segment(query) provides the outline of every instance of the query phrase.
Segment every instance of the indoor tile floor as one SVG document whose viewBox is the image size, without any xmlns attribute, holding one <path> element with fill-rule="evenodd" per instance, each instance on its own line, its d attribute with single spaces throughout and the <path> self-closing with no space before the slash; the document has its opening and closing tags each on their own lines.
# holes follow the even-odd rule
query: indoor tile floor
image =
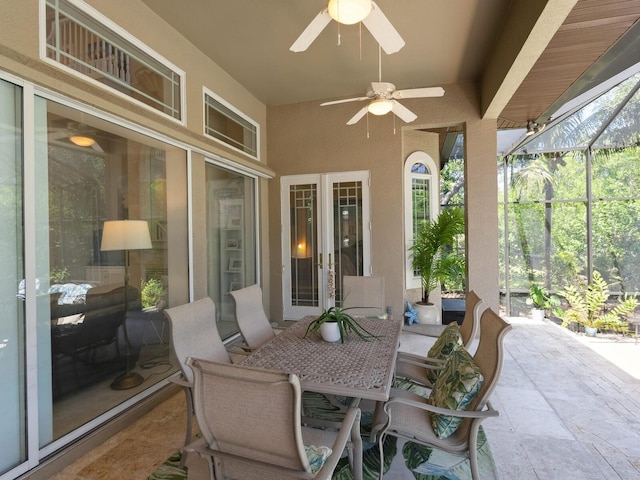
<svg viewBox="0 0 640 480">
<path fill-rule="evenodd" d="M 576 335 L 549 322 L 534 322 L 528 319 L 512 318 L 514 330 L 505 337 L 506 355 L 504 369 L 493 402 L 501 415 L 496 419 L 489 419 L 483 423 L 495 460 L 499 477 L 504 480 L 554 479 L 640 479 L 640 344 L 631 339 L 597 337 L 592 339 Z M 183 393 L 178 393 L 132 425 L 55 476 L 52 480 L 99 480 L 122 479 L 143 480 L 174 451 L 182 445 L 185 419 Z M 403 334 L 401 349 L 420 353 L 427 351 L 433 339 L 419 335 Z M 414 478 L 400 465 L 395 465 L 384 480 L 401 480 Z"/>
</svg>

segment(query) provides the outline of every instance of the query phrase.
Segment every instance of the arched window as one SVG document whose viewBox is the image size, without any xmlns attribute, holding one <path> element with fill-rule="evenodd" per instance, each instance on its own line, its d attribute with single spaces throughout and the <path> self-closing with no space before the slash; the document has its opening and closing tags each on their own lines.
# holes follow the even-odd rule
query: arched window
<svg viewBox="0 0 640 480">
<path fill-rule="evenodd" d="M 412 260 L 410 248 L 413 243 L 413 238 L 421 226 L 435 218 L 439 211 L 439 170 L 436 163 L 432 157 L 423 151 L 417 151 L 410 154 L 405 162 L 404 171 L 404 202 L 406 259 L 405 274 L 407 289 L 421 287 L 420 278 L 412 268 Z"/>
</svg>

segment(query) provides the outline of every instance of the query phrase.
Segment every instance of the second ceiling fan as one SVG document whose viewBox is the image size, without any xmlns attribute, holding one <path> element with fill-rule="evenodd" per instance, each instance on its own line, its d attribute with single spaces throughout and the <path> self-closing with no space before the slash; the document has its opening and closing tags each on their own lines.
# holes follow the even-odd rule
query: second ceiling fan
<svg viewBox="0 0 640 480">
<path fill-rule="evenodd" d="M 402 38 L 375 2 L 371 0 L 329 0 L 327 8 L 323 9 L 310 23 L 289 49 L 294 52 L 305 51 L 331 21 L 333 19 L 340 23 L 349 25 L 362 22 L 386 53 L 391 54 L 400 50 L 406 44 Z"/>
<path fill-rule="evenodd" d="M 369 103 L 355 114 L 347 123 L 348 126 L 357 123 L 367 112 L 377 115 L 383 115 L 387 113 L 392 112 L 405 122 L 409 123 L 418 117 L 410 110 L 397 101 L 398 99 L 415 98 L 438 97 L 445 95 L 443 87 L 429 87 L 399 90 L 395 90 L 395 85 L 387 82 L 372 82 L 366 92 L 365 96 L 326 102 L 321 104 L 321 106 L 331 105 L 356 101 L 368 101 Z"/>
</svg>

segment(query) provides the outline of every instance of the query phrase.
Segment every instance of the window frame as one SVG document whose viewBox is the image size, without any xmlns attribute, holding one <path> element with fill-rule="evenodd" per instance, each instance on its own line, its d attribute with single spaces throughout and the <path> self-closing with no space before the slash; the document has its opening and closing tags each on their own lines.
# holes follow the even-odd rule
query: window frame
<svg viewBox="0 0 640 480">
<path fill-rule="evenodd" d="M 260 124 L 217 94 L 203 85 L 203 109 L 202 111 L 203 115 L 202 119 L 203 131 L 203 135 L 221 144 L 254 160 L 260 161 Z M 212 99 L 228 109 L 255 128 L 256 145 L 255 143 L 256 154 L 255 155 L 236 147 L 232 144 L 215 137 L 207 132 L 209 128 L 206 120 L 207 116 L 206 111 L 209 105 L 208 105 L 206 97 L 208 96 L 212 98 Z M 239 125 L 242 126 L 231 117 L 225 116 L 230 120 L 235 122 Z"/>
<path fill-rule="evenodd" d="M 429 219 L 432 220 L 437 217 L 440 210 L 440 172 L 437 163 L 430 155 L 423 151 L 415 151 L 409 155 L 405 161 L 404 168 L 404 223 L 405 249 L 405 277 L 406 289 L 421 288 L 421 277 L 415 274 L 412 265 L 412 253 L 410 249 L 413 244 L 413 239 L 414 221 L 415 217 L 413 209 L 413 179 L 427 180 L 429 187 Z M 425 174 L 421 173 L 413 172 L 412 167 L 416 164 L 423 164 L 428 173 Z"/>
<path fill-rule="evenodd" d="M 180 79 L 179 93 L 180 101 L 179 118 L 174 117 L 114 88 L 63 64 L 47 56 L 46 15 L 47 3 L 58 0 L 39 0 L 39 54 L 42 61 L 112 93 L 118 96 L 181 125 L 186 126 L 187 111 L 186 100 L 186 72 L 178 67 L 154 50 L 91 6 L 81 0 L 64 0 L 69 4 L 79 9 L 106 29 L 157 61 L 177 75 Z"/>
</svg>

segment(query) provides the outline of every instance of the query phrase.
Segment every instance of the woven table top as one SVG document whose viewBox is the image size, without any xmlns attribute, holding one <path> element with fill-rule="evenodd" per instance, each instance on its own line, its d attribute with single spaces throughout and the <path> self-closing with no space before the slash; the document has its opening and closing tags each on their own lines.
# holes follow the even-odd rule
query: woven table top
<svg viewBox="0 0 640 480">
<path fill-rule="evenodd" d="M 317 317 L 307 316 L 282 332 L 246 358 L 242 363 L 244 365 L 283 371 L 298 374 L 303 390 L 381 401 L 388 400 L 402 325 L 401 321 L 372 318 L 360 318 L 356 320 L 367 330 L 381 338 L 364 341 L 352 332 L 343 342 L 329 343 L 321 339 L 319 331 L 305 338 L 305 333 L 310 322 Z"/>
</svg>

